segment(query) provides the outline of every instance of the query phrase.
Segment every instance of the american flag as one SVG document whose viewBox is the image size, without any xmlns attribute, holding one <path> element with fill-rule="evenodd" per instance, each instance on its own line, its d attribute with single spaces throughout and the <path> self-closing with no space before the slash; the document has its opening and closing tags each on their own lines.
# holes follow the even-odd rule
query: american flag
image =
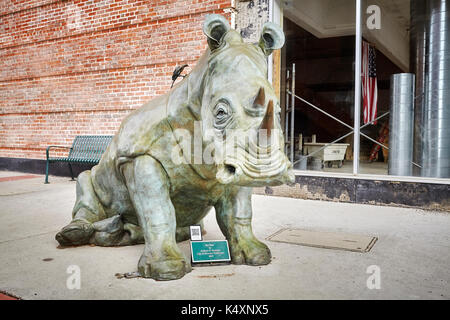
<svg viewBox="0 0 450 320">
<path fill-rule="evenodd" d="M 377 115 L 377 101 L 378 97 L 376 67 L 376 57 L 375 48 L 368 43 L 363 40 L 362 65 L 362 84 L 363 106 L 364 124 L 372 122 L 376 124 L 375 120 Z"/>
</svg>

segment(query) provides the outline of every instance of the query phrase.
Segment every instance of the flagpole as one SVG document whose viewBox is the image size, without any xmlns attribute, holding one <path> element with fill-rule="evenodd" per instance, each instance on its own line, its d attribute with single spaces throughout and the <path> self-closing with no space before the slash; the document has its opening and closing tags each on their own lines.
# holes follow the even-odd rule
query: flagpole
<svg viewBox="0 0 450 320">
<path fill-rule="evenodd" d="M 358 174 L 359 170 L 359 163 L 360 141 L 360 121 L 361 99 L 361 65 L 362 45 L 361 22 L 361 0 L 356 0 L 356 16 L 355 39 L 355 88 L 354 111 L 354 134 L 353 157 L 353 174 Z"/>
</svg>

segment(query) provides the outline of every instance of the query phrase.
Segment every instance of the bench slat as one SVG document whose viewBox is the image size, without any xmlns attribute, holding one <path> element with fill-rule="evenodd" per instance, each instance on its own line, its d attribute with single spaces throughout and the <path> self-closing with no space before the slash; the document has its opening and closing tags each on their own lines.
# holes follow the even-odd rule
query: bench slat
<svg viewBox="0 0 450 320">
<path fill-rule="evenodd" d="M 100 161 L 103 154 L 106 150 L 112 140 L 113 136 L 107 136 L 103 135 L 101 136 L 76 136 L 72 144 L 72 146 L 67 157 L 50 158 L 47 149 L 47 154 L 46 175 L 45 182 L 48 183 L 48 169 L 49 163 L 56 162 L 68 162 L 72 173 L 70 163 L 77 163 L 96 164 Z"/>
<path fill-rule="evenodd" d="M 68 157 L 68 161 L 81 162 L 89 162 L 87 163 L 99 162 L 103 153 L 105 152 L 109 144 L 112 139 L 112 136 L 77 136 L 74 141 L 71 152 Z"/>
</svg>

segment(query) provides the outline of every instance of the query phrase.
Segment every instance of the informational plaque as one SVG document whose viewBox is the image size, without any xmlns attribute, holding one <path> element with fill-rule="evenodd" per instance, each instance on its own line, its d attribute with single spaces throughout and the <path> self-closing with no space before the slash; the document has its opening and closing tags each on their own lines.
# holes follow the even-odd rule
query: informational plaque
<svg viewBox="0 0 450 320">
<path fill-rule="evenodd" d="M 192 241 L 191 245 L 192 263 L 203 263 L 226 262 L 231 262 L 229 248 L 227 240 L 210 240 L 208 241 Z"/>
</svg>

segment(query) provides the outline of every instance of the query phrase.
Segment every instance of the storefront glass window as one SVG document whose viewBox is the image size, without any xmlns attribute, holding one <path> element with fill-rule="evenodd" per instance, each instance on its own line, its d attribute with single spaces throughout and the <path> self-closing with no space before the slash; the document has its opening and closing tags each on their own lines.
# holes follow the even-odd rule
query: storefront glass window
<svg viewBox="0 0 450 320">
<path fill-rule="evenodd" d="M 405 177 L 411 179 L 450 178 L 450 8 L 445 0 L 424 1 L 420 0 L 344 0 L 334 1 L 299 0 L 284 2 L 284 27 L 287 38 L 286 46 L 282 54 L 283 78 L 281 91 L 287 93 L 283 104 L 290 108 L 290 82 L 286 80 L 287 73 L 295 63 L 295 99 L 294 136 L 296 148 L 294 154 L 298 170 L 333 172 L 347 174 Z M 359 38 L 361 42 L 360 57 L 354 53 Z M 355 85 L 361 90 L 359 109 L 359 99 L 355 99 Z M 355 78 L 355 67 L 360 64 L 361 77 Z M 357 18 L 356 9 L 360 5 L 360 24 L 356 24 Z M 345 155 L 341 160 L 340 149 L 345 145 Z M 354 116 L 358 109 L 360 113 L 359 124 Z M 325 145 L 321 151 L 311 156 L 312 152 Z M 305 156 L 309 156 L 306 164 L 299 161 Z M 288 112 L 288 133 L 292 129 Z M 286 150 L 289 156 L 290 144 L 288 140 Z M 340 159 L 329 159 L 327 155 L 336 156 Z M 353 130 L 357 125 L 356 136 L 354 140 Z"/>
<path fill-rule="evenodd" d="M 372 144 L 368 159 L 366 155 L 360 154 L 361 168 L 381 174 L 387 174 L 397 176 L 413 176 L 429 178 L 450 178 L 450 9 L 447 1 L 441 0 L 432 1 L 412 0 L 378 1 L 376 6 L 372 1 L 362 0 L 367 22 L 362 24 L 363 40 L 370 51 L 375 53 L 376 73 L 378 85 L 378 114 L 389 112 L 388 117 L 369 127 L 372 135 L 382 147 Z M 365 138 L 361 137 L 361 145 L 366 144 Z"/>
<path fill-rule="evenodd" d="M 294 158 L 296 170 L 351 173 L 353 169 L 353 154 L 354 90 L 355 37 L 355 2 L 351 0 L 303 0 L 287 2 L 284 8 L 284 19 L 283 24 L 286 36 L 286 44 L 282 53 L 282 103 L 287 111 L 284 118 L 287 142 L 286 147 L 287 156 Z"/>
</svg>

